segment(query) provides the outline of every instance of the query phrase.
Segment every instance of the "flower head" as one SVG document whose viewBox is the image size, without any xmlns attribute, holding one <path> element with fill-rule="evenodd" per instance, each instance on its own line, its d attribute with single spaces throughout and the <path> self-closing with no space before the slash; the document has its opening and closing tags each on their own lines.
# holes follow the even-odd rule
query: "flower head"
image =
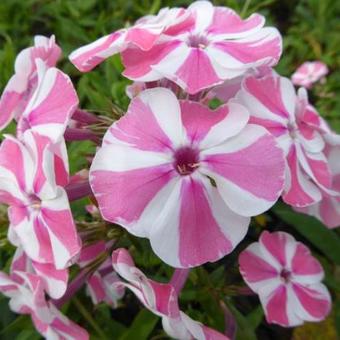
<svg viewBox="0 0 340 340">
<path fill-rule="evenodd" d="M 15 73 L 9 81 L 0 99 L 0 130 L 6 127 L 14 117 L 17 121 L 21 116 L 38 85 L 38 76 L 36 60 L 40 59 L 42 63 L 46 65 L 46 68 L 54 67 L 59 59 L 61 52 L 60 47 L 55 43 L 55 39 L 54 35 L 49 38 L 42 36 L 35 36 L 34 41 L 34 46 L 24 49 L 17 57 L 15 63 Z"/>
<path fill-rule="evenodd" d="M 270 208 L 275 202 L 281 193 L 283 182 L 284 161 L 282 152 L 275 142 L 273 137 L 262 127 L 247 124 L 248 112 L 243 106 L 231 102 L 215 111 L 209 109 L 195 102 L 179 101 L 171 91 L 161 88 L 145 90 L 131 102 L 127 114 L 110 128 L 105 135 L 101 149 L 97 152 L 90 170 L 90 183 L 99 205 L 102 215 L 106 220 L 120 224 L 135 235 L 149 238 L 153 249 L 165 262 L 176 267 L 193 267 L 209 261 L 215 261 L 232 251 L 245 235 L 249 224 L 249 216 L 258 214 Z"/>
<path fill-rule="evenodd" d="M 0 149 L 0 201 L 10 206 L 8 212 L 10 221 L 9 238 L 13 244 L 22 246 L 29 257 L 33 260 L 40 263 L 50 263 L 55 265 L 57 269 L 65 268 L 80 251 L 80 241 L 73 220 L 66 192 L 63 188 L 68 180 L 68 167 L 67 156 L 63 141 L 53 145 L 49 139 L 31 131 L 27 131 L 21 141 L 8 135 L 2 143 Z"/>
<path fill-rule="evenodd" d="M 263 28 L 265 20 L 261 15 L 254 14 L 244 21 L 231 8 L 221 7 L 214 7 L 209 1 L 197 1 L 189 6 L 187 10 L 181 9 L 168 10 L 167 15 L 159 14 L 165 20 L 157 20 L 153 17 L 147 17 L 127 31 L 118 31 L 72 53 L 70 59 L 80 70 L 87 71 L 109 56 L 121 51 L 123 63 L 125 67 L 124 75 L 130 79 L 138 81 L 154 81 L 165 77 L 176 83 L 188 93 L 193 94 L 229 79 L 242 75 L 249 69 L 263 65 L 272 66 L 276 64 L 281 54 L 281 36 L 275 28 Z M 138 42 L 131 40 L 129 33 L 141 26 L 138 32 L 140 42 L 145 34 L 146 38 L 150 35 L 150 20 L 162 22 L 161 29 L 157 30 L 158 35 L 153 35 L 152 43 L 142 47 Z M 173 16 L 173 10 L 176 14 L 176 20 L 172 21 L 167 19 L 168 15 Z"/>
<path fill-rule="evenodd" d="M 171 337 L 182 340 L 191 339 L 207 340 L 211 339 L 222 340 L 227 340 L 228 338 L 220 333 L 198 322 L 193 320 L 179 309 L 177 293 L 172 285 L 168 284 L 159 283 L 148 278 L 135 265 L 130 255 L 127 250 L 122 248 L 115 250 L 112 254 L 112 264 L 115 270 L 126 282 L 121 282 L 117 285 L 123 285 L 132 291 L 143 304 L 147 308 L 153 313 L 162 317 L 163 328 Z"/>
<path fill-rule="evenodd" d="M 328 133 L 329 129 L 327 125 L 317 112 L 314 107 L 309 104 L 306 92 L 302 87 L 296 95 L 293 84 L 286 78 L 273 74 L 261 78 L 251 76 L 246 78 L 243 83 L 242 88 L 237 95 L 238 102 L 247 107 L 251 115 L 250 122 L 261 125 L 273 134 L 284 151 L 287 160 L 285 188 L 283 194 L 283 198 L 286 203 L 299 207 L 310 205 L 321 200 L 322 190 L 331 192 L 331 175 L 326 157 L 323 152 L 325 145 L 323 134 Z"/>
<path fill-rule="evenodd" d="M 28 260 L 24 253 L 20 250 L 16 254 L 11 269 L 10 276 L 0 271 L 0 291 L 6 296 L 10 298 L 9 304 L 12 311 L 21 314 L 29 314 L 38 332 L 46 338 L 51 339 L 64 339 L 85 340 L 89 338 L 87 332 L 67 318 L 55 307 L 51 301 L 46 300 L 44 292 L 49 292 L 51 288 L 56 288 L 46 281 L 46 276 L 41 275 L 41 272 L 37 273 L 27 267 Z M 53 284 L 58 285 L 58 278 L 60 278 L 60 271 L 54 271 L 54 278 L 50 268 L 46 267 L 45 275 L 47 272 L 51 282 L 56 279 Z"/>
<path fill-rule="evenodd" d="M 317 82 L 329 73 L 328 68 L 323 62 L 319 61 L 315 61 L 313 62 L 306 62 L 301 65 L 295 72 L 292 76 L 292 81 L 294 85 L 297 85 L 302 86 L 308 89 L 310 89 L 313 85 L 313 84 Z"/>
<path fill-rule="evenodd" d="M 301 324 L 305 321 L 319 321 L 325 318 L 330 311 L 331 301 L 329 293 L 327 289 L 321 282 L 324 275 L 323 270 L 320 264 L 311 254 L 308 248 L 301 243 L 296 241 L 292 236 L 284 232 L 278 232 L 270 233 L 266 231 L 261 234 L 259 241 L 250 245 L 240 254 L 239 261 L 241 274 L 246 282 L 253 291 L 259 295 L 260 300 L 265 312 L 266 318 L 269 323 L 276 323 L 282 326 L 296 326 Z"/>
</svg>

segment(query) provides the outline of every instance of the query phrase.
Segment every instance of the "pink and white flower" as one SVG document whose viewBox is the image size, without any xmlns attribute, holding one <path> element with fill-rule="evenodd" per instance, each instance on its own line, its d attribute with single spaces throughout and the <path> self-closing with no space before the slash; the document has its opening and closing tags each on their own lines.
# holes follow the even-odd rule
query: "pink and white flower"
<svg viewBox="0 0 340 340">
<path fill-rule="evenodd" d="M 121 281 L 116 273 L 112 270 L 112 262 L 108 255 L 108 257 L 88 279 L 86 283 L 87 287 L 87 291 L 91 298 L 94 304 L 98 304 L 102 302 L 105 302 L 114 308 L 118 306 L 118 300 L 124 296 L 125 291 L 124 287 L 117 284 Z M 90 245 L 83 248 L 78 261 L 77 262 L 79 266 L 84 267 L 94 262 L 107 253 L 112 244 L 106 244 L 103 240 Z"/>
<path fill-rule="evenodd" d="M 327 157 L 332 174 L 332 190 L 338 193 L 336 196 L 323 192 L 322 200 L 319 202 L 307 207 L 301 208 L 295 208 L 296 211 L 310 215 L 315 217 L 318 219 L 329 228 L 335 228 L 340 226 L 340 165 L 339 161 L 340 157 L 340 146 L 327 146 L 326 150 Z"/>
<path fill-rule="evenodd" d="M 0 291 L 10 299 L 9 305 L 12 311 L 21 314 L 30 314 L 37 330 L 47 339 L 64 339 L 85 340 L 89 338 L 87 332 L 76 324 L 62 315 L 60 311 L 55 307 L 51 301 L 46 301 L 44 292 L 49 290 L 44 279 L 36 274 L 20 270 L 24 264 L 22 259 L 17 258 L 12 268 L 10 275 L 0 272 Z"/>
<path fill-rule="evenodd" d="M 263 127 L 247 124 L 249 116 L 247 110 L 242 106 L 232 102 L 213 111 L 196 102 L 179 101 L 171 91 L 163 88 L 157 88 L 144 91 L 132 101 L 125 116 L 111 126 L 104 137 L 103 144 L 97 153 L 90 169 L 90 184 L 98 202 L 102 216 L 109 221 L 120 224 L 132 234 L 150 239 L 153 250 L 165 262 L 175 267 L 193 267 L 209 261 L 213 262 L 230 253 L 246 234 L 251 216 L 259 214 L 270 208 L 276 201 L 281 193 L 284 177 L 284 160 L 282 150 L 277 146 L 273 137 Z"/>
<path fill-rule="evenodd" d="M 130 255 L 126 249 L 121 248 L 116 250 L 112 253 L 112 263 L 115 270 L 121 277 L 127 281 L 118 283 L 118 285 L 123 285 L 132 291 L 145 307 L 158 316 L 162 317 L 163 329 L 172 337 L 179 339 L 218 340 L 227 340 L 228 338 L 220 333 L 198 322 L 193 320 L 179 309 L 177 293 L 172 285 L 160 283 L 147 278 L 135 265 Z"/>
<path fill-rule="evenodd" d="M 27 48 L 20 52 L 15 61 L 15 73 L 9 81 L 0 99 L 0 130 L 5 128 L 13 118 L 19 119 L 37 87 L 38 80 L 36 60 L 38 59 L 42 60 L 46 67 L 54 67 L 61 54 L 61 48 L 55 43 L 55 39 L 54 35 L 49 38 L 42 36 L 35 36 L 34 41 L 34 46 Z"/>
<path fill-rule="evenodd" d="M 301 65 L 295 72 L 292 76 L 292 81 L 294 85 L 302 86 L 308 89 L 310 89 L 313 85 L 315 83 L 322 79 L 327 75 L 329 71 L 327 65 L 320 61 L 315 61 L 313 62 L 306 62 Z"/>
<path fill-rule="evenodd" d="M 300 207 L 311 205 L 321 200 L 322 196 L 322 191 L 331 192 L 331 175 L 326 157 L 323 152 L 325 145 L 323 134 L 328 133 L 329 129 L 327 125 L 317 112 L 314 107 L 309 104 L 306 91 L 302 87 L 296 94 L 293 86 L 289 79 L 274 74 L 258 79 L 252 75 L 244 80 L 241 91 L 237 94 L 237 101 L 247 107 L 251 115 L 250 122 L 261 125 L 274 135 L 285 153 L 287 161 L 285 186 L 282 199 L 291 206 Z"/>
<path fill-rule="evenodd" d="M 144 17 L 140 19 L 131 27 L 127 29 L 122 29 L 105 36 L 90 44 L 82 47 L 73 52 L 69 57 L 71 61 L 80 71 L 85 72 L 89 71 L 109 57 L 113 55 L 121 52 L 128 48 L 135 49 L 139 49 L 143 51 L 149 50 L 153 47 L 163 34 L 166 35 L 180 33 L 188 27 L 192 27 L 193 19 L 183 8 L 162 8 L 156 16 L 150 15 Z"/>
<path fill-rule="evenodd" d="M 56 269 L 53 264 L 45 263 L 40 263 L 32 261 L 26 254 L 20 246 L 16 251 L 13 258 L 11 266 L 11 273 L 19 271 L 36 275 L 40 277 L 44 282 L 44 289 L 49 296 L 54 299 L 58 299 L 62 297 L 66 291 L 69 277 L 67 269 Z"/>
<path fill-rule="evenodd" d="M 176 83 L 188 93 L 193 94 L 229 79 L 242 75 L 249 69 L 263 65 L 272 66 L 277 63 L 281 55 L 282 45 L 280 34 L 276 29 L 269 27 L 263 28 L 265 20 L 260 14 L 254 14 L 244 21 L 231 8 L 221 7 L 214 7 L 209 1 L 196 1 L 186 9 L 176 9 L 176 13 L 182 13 L 177 18 L 180 24 L 175 20 L 173 24 L 168 26 L 164 25 L 163 30 L 159 30 L 159 35 L 152 39 L 152 43 L 144 47 L 134 41 L 130 42 L 121 31 L 116 32 L 76 51 L 71 54 L 70 60 L 81 70 L 86 72 L 109 56 L 121 52 L 123 63 L 125 67 L 124 75 L 128 78 L 137 81 L 154 81 L 165 77 Z M 139 40 L 149 33 L 148 29 L 142 28 L 139 33 Z M 148 26 L 151 19 L 147 17 L 141 20 L 142 25 Z M 130 29 L 136 29 L 138 24 Z M 172 22 L 165 19 L 165 23 Z"/>
<path fill-rule="evenodd" d="M 258 294 L 262 305 L 264 309 L 266 318 L 269 323 L 275 323 L 286 327 L 290 327 L 300 325 L 305 321 L 319 321 L 324 319 L 330 311 L 331 305 L 331 298 L 327 289 L 321 282 L 324 276 L 323 270 L 320 264 L 311 254 L 308 248 L 301 243 L 296 241 L 292 236 L 284 232 L 278 232 L 270 233 L 266 231 L 261 234 L 259 241 L 250 245 L 240 254 L 239 261 L 241 274 L 246 282 L 253 291 Z"/>
<path fill-rule="evenodd" d="M 78 106 L 78 98 L 75 90 L 69 77 L 61 71 L 53 67 L 47 68 L 46 64 L 40 59 L 36 60 L 37 83 L 36 88 L 21 115 L 18 119 L 17 133 L 20 138 L 26 130 L 31 130 L 49 138 L 54 142 L 59 141 L 62 137 L 72 115 Z"/>
<path fill-rule="evenodd" d="M 62 269 L 68 266 L 79 252 L 81 246 L 71 212 L 67 195 L 63 187 L 67 181 L 68 173 L 67 157 L 64 143 L 59 144 L 58 152 L 62 150 L 59 154 L 55 152 L 56 146 L 50 143 L 49 139 L 31 131 L 27 131 L 21 141 L 7 135 L 0 147 L 0 202 L 10 206 L 8 212 L 10 221 L 9 238 L 13 244 L 22 246 L 29 257 L 36 262 L 54 264 L 57 269 Z"/>
</svg>

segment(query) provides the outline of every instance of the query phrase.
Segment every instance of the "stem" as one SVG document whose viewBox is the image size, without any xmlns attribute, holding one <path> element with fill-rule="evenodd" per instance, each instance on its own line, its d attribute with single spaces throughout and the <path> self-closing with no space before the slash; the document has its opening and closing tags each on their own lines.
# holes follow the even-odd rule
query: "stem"
<svg viewBox="0 0 340 340">
<path fill-rule="evenodd" d="M 92 316 L 84 306 L 77 298 L 73 298 L 73 302 L 74 304 L 77 308 L 80 313 L 92 327 L 102 339 L 107 339 L 107 338 L 106 334 L 105 334 Z"/>
<path fill-rule="evenodd" d="M 243 18 L 245 15 L 248 9 L 251 2 L 251 0 L 246 0 L 242 9 L 241 12 L 240 16 Z"/>
<path fill-rule="evenodd" d="M 169 283 L 173 286 L 177 294 L 179 294 L 184 286 L 190 272 L 190 269 L 188 268 L 184 269 L 176 268 Z"/>
<path fill-rule="evenodd" d="M 65 189 L 67 193 L 69 200 L 72 201 L 80 199 L 84 197 L 92 195 L 92 191 L 90 186 L 89 181 L 82 181 L 84 182 L 76 183 L 71 183 L 66 186 Z"/>
</svg>

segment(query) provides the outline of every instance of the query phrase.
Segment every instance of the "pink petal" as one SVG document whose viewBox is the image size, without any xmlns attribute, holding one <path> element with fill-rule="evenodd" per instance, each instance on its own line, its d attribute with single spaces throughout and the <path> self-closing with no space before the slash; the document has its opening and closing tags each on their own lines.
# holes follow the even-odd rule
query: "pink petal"
<svg viewBox="0 0 340 340">
<path fill-rule="evenodd" d="M 310 318 L 314 321 L 318 321 L 324 319 L 328 314 L 330 312 L 331 304 L 330 296 L 326 288 L 322 285 L 308 287 L 297 284 L 293 284 L 293 290 L 298 299 L 305 311 L 309 314 L 309 318 Z"/>
<path fill-rule="evenodd" d="M 262 281 L 274 278 L 279 274 L 275 268 L 271 266 L 272 265 L 261 258 L 261 254 L 254 254 L 252 250 L 247 248 L 240 254 L 239 259 L 240 270 L 244 279 L 249 283 L 250 287 L 252 282 Z"/>
<path fill-rule="evenodd" d="M 122 39 L 124 36 L 124 31 L 118 31 L 103 37 L 99 39 L 94 42 L 80 48 L 71 53 L 69 57 L 70 61 L 82 72 L 87 72 L 91 70 L 106 59 L 111 56 L 121 51 L 124 47 L 124 39 Z"/>
<path fill-rule="evenodd" d="M 306 275 L 317 276 L 319 282 L 322 278 L 323 274 L 323 270 L 319 262 L 312 256 L 310 251 L 304 244 L 298 243 L 296 247 L 296 251 L 292 259 L 291 268 L 294 274 L 299 275 Z"/>
<path fill-rule="evenodd" d="M 268 323 L 274 323 L 278 324 L 282 326 L 289 326 L 289 321 L 287 313 L 287 291 L 285 286 L 281 284 L 281 286 L 277 288 L 269 298 L 267 303 L 265 307 L 265 315 Z"/>
<path fill-rule="evenodd" d="M 282 190 L 283 182 L 284 161 L 282 151 L 276 144 L 274 138 L 263 129 L 258 126 L 253 125 L 249 125 L 235 137 L 214 148 L 212 148 L 204 152 L 205 155 L 202 161 L 204 165 L 204 171 L 216 181 L 218 189 L 225 201 L 232 210 L 243 216 L 249 216 L 258 214 L 268 209 L 278 198 Z"/>
</svg>

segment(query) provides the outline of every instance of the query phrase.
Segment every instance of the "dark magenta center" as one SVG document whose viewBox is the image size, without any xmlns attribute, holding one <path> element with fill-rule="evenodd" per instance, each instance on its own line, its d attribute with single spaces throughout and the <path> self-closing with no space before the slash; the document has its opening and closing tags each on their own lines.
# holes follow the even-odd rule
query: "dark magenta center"
<svg viewBox="0 0 340 340">
<path fill-rule="evenodd" d="M 189 36 L 187 40 L 187 45 L 190 47 L 195 48 L 199 48 L 203 49 L 207 47 L 209 43 L 209 41 L 207 37 L 203 35 L 197 34 L 193 34 Z"/>
<path fill-rule="evenodd" d="M 291 276 L 291 272 L 285 269 L 282 269 L 281 274 L 280 272 L 280 276 L 285 282 L 289 281 Z"/>
<path fill-rule="evenodd" d="M 199 166 L 199 155 L 198 151 L 190 147 L 184 147 L 177 150 L 174 155 L 174 166 L 177 172 L 181 175 L 189 175 L 196 170 Z"/>
</svg>

